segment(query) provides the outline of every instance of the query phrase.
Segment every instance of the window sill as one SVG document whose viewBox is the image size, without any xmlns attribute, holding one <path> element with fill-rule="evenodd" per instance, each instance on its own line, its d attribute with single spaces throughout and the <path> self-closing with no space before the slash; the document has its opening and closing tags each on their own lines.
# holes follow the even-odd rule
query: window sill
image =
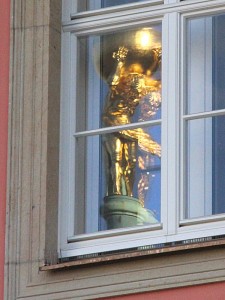
<svg viewBox="0 0 225 300">
<path fill-rule="evenodd" d="M 166 244 L 160 247 L 160 245 L 147 246 L 140 249 L 124 253 L 108 254 L 96 254 L 96 257 L 81 258 L 71 261 L 61 262 L 57 264 L 47 265 L 42 266 L 38 269 L 41 271 L 47 271 L 78 267 L 80 266 L 87 265 L 99 264 L 109 262 L 114 262 L 122 260 L 127 260 L 135 258 L 141 258 L 152 255 L 159 254 L 184 251 L 196 249 L 205 248 L 224 246 L 225 244 L 225 237 L 223 236 L 222 238 L 216 237 L 212 237 L 204 239 L 197 239 L 178 242 L 174 245 L 171 243 Z"/>
</svg>

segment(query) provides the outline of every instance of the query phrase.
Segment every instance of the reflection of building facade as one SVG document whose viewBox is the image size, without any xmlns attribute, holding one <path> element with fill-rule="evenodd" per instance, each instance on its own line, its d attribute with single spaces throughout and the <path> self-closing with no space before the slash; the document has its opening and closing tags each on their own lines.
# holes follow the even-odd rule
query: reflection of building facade
<svg viewBox="0 0 225 300">
<path fill-rule="evenodd" d="M 4 142 L 0 143 L 1 163 L 6 167 L 6 104 L 10 103 L 9 109 L 8 154 L 8 181 L 7 185 L 8 195 L 7 200 L 4 192 L 5 186 L 1 186 L 0 201 L 1 214 L 5 211 L 5 203 L 7 203 L 6 228 L 6 236 L 5 275 L 4 280 L 5 300 L 28 299 L 46 300 L 61 299 L 110 299 L 115 296 L 117 300 L 148 299 L 225 299 L 225 272 L 223 266 L 225 262 L 224 237 L 223 233 L 219 238 L 189 239 L 187 243 L 171 242 L 162 247 L 158 244 L 158 248 L 150 247 L 98 256 L 88 257 L 71 261 L 65 260 L 57 265 L 58 203 L 59 136 L 60 92 L 61 0 L 11 0 L 11 29 L 10 98 L 7 94 L 8 82 L 4 82 L 4 92 L 1 88 L 0 110 L 4 109 L 4 118 L 0 117 L 0 125 L 3 130 Z M 0 76 L 7 77 L 8 70 L 2 68 L 9 56 L 8 39 L 0 30 L 1 40 L 6 42 L 4 61 L 0 60 Z M 0 289 L 3 290 L 3 253 L 0 251 Z M 219 0 L 214 1 L 205 1 L 206 5 L 213 2 L 218 12 L 225 9 Z M 0 168 L 1 183 L 6 181 L 6 169 Z M 0 5 L 0 10 L 8 11 L 8 1 L 4 0 Z M 5 24 L 10 21 L 7 13 L 4 17 Z M 185 0 L 193 5 L 195 1 Z M 0 219 L 2 227 L 4 218 Z M 175 3 L 180 1 L 169 1 Z"/>
</svg>

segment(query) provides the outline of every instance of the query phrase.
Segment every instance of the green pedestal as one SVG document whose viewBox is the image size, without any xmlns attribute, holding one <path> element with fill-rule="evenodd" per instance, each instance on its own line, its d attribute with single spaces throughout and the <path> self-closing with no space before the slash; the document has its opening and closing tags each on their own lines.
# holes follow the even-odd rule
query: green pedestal
<svg viewBox="0 0 225 300">
<path fill-rule="evenodd" d="M 101 208 L 101 214 L 107 222 L 107 229 L 116 229 L 120 228 L 131 227 L 141 225 L 146 225 L 158 223 L 157 219 L 156 219 L 151 211 L 146 209 L 142 207 L 138 200 L 138 199 L 132 197 L 120 195 L 111 195 L 113 196 L 108 196 L 104 198 L 104 203 Z"/>
</svg>

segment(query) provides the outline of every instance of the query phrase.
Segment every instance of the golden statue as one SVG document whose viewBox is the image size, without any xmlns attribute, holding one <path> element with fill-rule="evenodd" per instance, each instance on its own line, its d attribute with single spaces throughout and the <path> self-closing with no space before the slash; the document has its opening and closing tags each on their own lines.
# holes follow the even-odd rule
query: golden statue
<svg viewBox="0 0 225 300">
<path fill-rule="evenodd" d="M 105 127 L 130 124 L 140 101 L 145 102 L 142 106 L 142 110 L 138 121 L 142 121 L 148 119 L 155 114 L 161 103 L 161 81 L 154 79 L 153 74 L 158 71 L 161 61 L 161 46 L 157 38 L 156 32 L 149 28 L 145 28 L 141 30 L 128 32 L 124 35 L 120 34 L 114 38 L 111 43 L 109 39 L 103 40 L 102 54 L 104 71 L 101 73 L 110 88 L 106 99 L 102 120 Z M 135 171 L 136 165 L 144 171 L 149 164 L 151 154 L 160 157 L 161 149 L 159 144 L 153 140 L 151 136 L 141 128 L 135 128 L 111 133 L 104 136 L 104 146 L 106 157 L 107 167 L 107 195 L 118 195 L 133 196 L 133 189 L 135 177 Z M 138 184 L 138 199 L 144 207 L 145 190 L 148 188 L 149 181 L 146 174 L 142 174 Z M 143 154 L 137 158 L 138 150 Z"/>
</svg>

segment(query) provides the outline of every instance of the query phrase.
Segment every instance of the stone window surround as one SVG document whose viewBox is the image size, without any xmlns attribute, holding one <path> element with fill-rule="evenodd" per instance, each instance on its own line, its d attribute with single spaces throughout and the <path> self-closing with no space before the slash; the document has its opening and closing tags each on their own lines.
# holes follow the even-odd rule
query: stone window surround
<svg viewBox="0 0 225 300">
<path fill-rule="evenodd" d="M 11 78 L 10 101 L 8 183 L 7 222 L 6 260 L 5 275 L 5 299 L 36 299 L 45 300 L 58 299 L 91 299 L 133 293 L 137 293 L 181 286 L 185 286 L 225 280 L 225 271 L 223 267 L 225 260 L 225 250 L 221 246 L 153 255 L 103 264 L 92 265 L 64 270 L 42 272 L 38 269 L 44 265 L 46 260 L 55 262 L 57 245 L 58 195 L 59 108 L 60 96 L 60 64 L 61 0 L 11 0 Z"/>
</svg>

